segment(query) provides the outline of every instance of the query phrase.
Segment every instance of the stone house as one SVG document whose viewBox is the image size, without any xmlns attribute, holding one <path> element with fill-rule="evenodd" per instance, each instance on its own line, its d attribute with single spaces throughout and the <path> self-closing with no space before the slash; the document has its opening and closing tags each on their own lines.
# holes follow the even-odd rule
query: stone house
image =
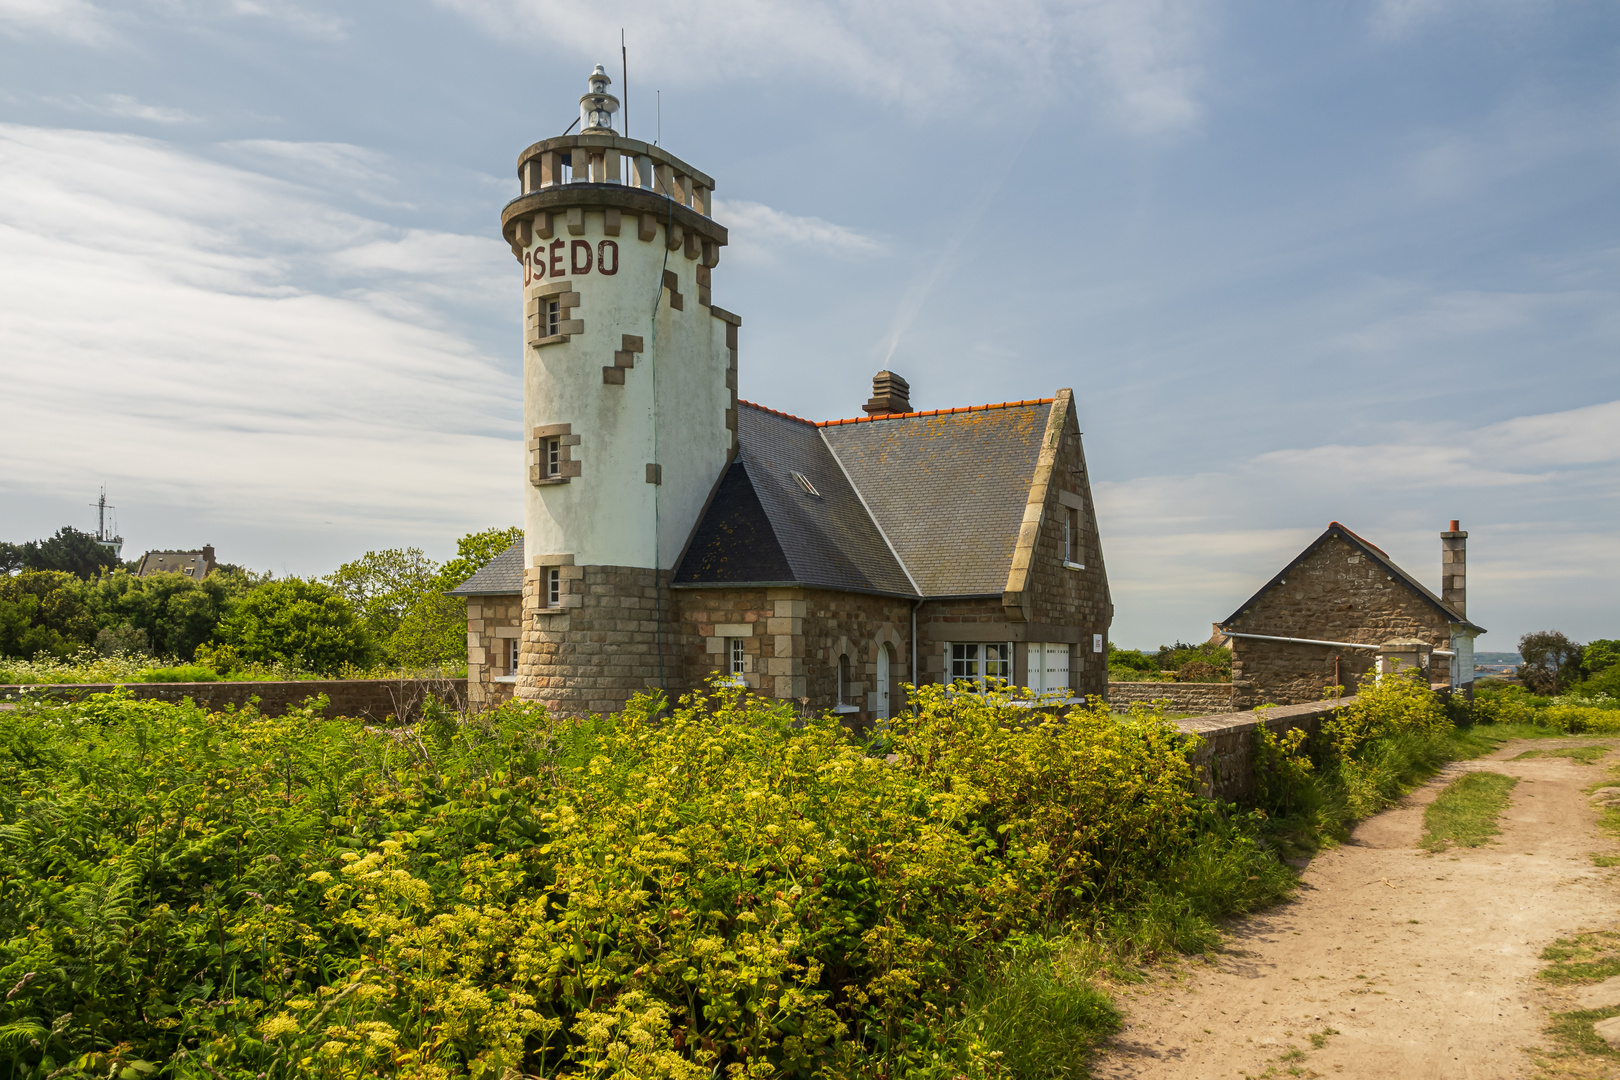
<svg viewBox="0 0 1620 1080">
<path fill-rule="evenodd" d="M 144 554 L 136 570 L 137 578 L 159 573 L 178 573 L 200 580 L 217 567 L 213 545 L 206 545 L 198 551 L 149 551 Z"/>
<path fill-rule="evenodd" d="M 447 595 L 466 598 L 467 606 L 468 660 L 467 702 L 470 709 L 477 712 L 512 699 L 516 683 L 522 620 L 523 584 L 523 543 L 519 540 Z"/>
<path fill-rule="evenodd" d="M 717 678 L 862 723 L 880 721 L 901 707 L 902 683 L 1001 680 L 1066 695 L 1106 693 L 1104 646 L 1112 611 L 1073 396 L 923 411 L 912 409 L 906 380 L 882 371 L 858 417 L 816 422 L 737 399 L 740 317 L 714 304 L 718 264 L 729 235 L 710 215 L 715 181 L 662 148 L 615 133 L 610 78 L 598 67 L 581 102 L 581 131 L 535 144 L 518 156 L 519 195 L 502 210 L 502 232 L 522 269 L 524 304 L 524 411 L 527 448 L 521 597 L 509 567 L 456 589 L 469 603 L 470 684 L 495 701 L 510 678 L 514 694 L 568 715 L 616 711 L 635 693 L 658 687 L 673 696 Z M 507 651 L 514 597 L 520 598 L 516 672 L 506 675 Z"/>
<path fill-rule="evenodd" d="M 1441 534 L 1443 582 L 1438 596 L 1393 562 L 1386 553 L 1336 521 L 1217 628 L 1233 649 L 1233 706 L 1243 711 L 1263 704 L 1290 705 L 1321 699 L 1339 685 L 1349 693 L 1372 672 L 1417 666 L 1426 670 L 1430 680 L 1471 692 L 1473 677 L 1473 641 L 1485 630 L 1466 619 L 1466 534 L 1455 521 Z"/>
</svg>

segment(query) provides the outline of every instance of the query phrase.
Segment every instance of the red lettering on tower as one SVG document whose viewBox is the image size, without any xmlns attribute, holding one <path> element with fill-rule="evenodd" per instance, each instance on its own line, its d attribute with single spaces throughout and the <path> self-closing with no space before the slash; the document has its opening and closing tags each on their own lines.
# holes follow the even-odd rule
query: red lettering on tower
<svg viewBox="0 0 1620 1080">
<path fill-rule="evenodd" d="M 619 267 L 619 250 L 616 241 L 610 240 L 604 240 L 599 243 L 597 253 L 597 266 L 600 273 L 607 276 L 615 275 Z M 609 270 L 609 257 L 610 253 L 612 257 L 612 268 Z"/>
<path fill-rule="evenodd" d="M 548 275 L 553 278 L 563 275 L 563 251 L 566 242 L 560 238 L 553 241 L 549 247 L 549 260 Z"/>
<path fill-rule="evenodd" d="M 588 274 L 592 268 L 593 258 L 591 245 L 588 241 L 580 240 L 573 240 L 570 244 L 570 273 L 574 275 L 581 275 Z"/>
</svg>

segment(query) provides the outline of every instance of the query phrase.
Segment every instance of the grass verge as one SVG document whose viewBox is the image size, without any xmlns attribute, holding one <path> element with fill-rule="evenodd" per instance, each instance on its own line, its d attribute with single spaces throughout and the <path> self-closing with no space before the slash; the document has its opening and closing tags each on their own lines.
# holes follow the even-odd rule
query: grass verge
<svg viewBox="0 0 1620 1080">
<path fill-rule="evenodd" d="M 1598 982 L 1620 973 L 1620 932 L 1606 930 L 1579 934 L 1570 938 L 1558 939 L 1543 950 L 1542 959 L 1552 963 L 1539 974 L 1541 978 L 1556 984 L 1563 985 Z"/>
<path fill-rule="evenodd" d="M 1544 757 L 1558 757 L 1570 759 L 1580 765 L 1590 765 L 1595 763 L 1606 755 L 1612 748 L 1611 744 L 1587 744 L 1573 747 L 1549 749 L 1532 749 L 1519 754 L 1509 760 L 1516 761 Z"/>
<path fill-rule="evenodd" d="M 1425 811 L 1424 819 L 1426 832 L 1419 845 L 1430 852 L 1444 851 L 1448 845 L 1478 847 L 1500 832 L 1496 822 L 1518 780 L 1512 777 L 1490 772 L 1471 772 L 1451 782 Z"/>
</svg>

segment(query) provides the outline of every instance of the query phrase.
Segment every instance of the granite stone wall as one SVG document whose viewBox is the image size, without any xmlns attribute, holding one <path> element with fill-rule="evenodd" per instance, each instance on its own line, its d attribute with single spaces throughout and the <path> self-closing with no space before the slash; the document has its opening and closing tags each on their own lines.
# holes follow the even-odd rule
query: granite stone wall
<svg viewBox="0 0 1620 1080">
<path fill-rule="evenodd" d="M 276 717 L 322 693 L 330 700 L 324 715 L 381 721 L 389 717 L 414 719 L 429 694 L 460 710 L 467 707 L 466 683 L 459 679 L 357 680 L 242 682 L 89 684 L 0 686 L 0 700 L 14 701 L 24 696 L 76 701 L 94 693 L 109 693 L 120 684 L 137 699 L 176 702 L 188 698 L 201 707 L 217 711 L 230 707 L 243 708 L 254 698 L 263 714 Z"/>
<path fill-rule="evenodd" d="M 1450 646 L 1450 621 L 1401 581 L 1392 580 L 1383 568 L 1337 537 L 1331 537 L 1288 573 L 1286 581 L 1270 589 L 1229 624 L 1229 629 L 1247 633 L 1375 645 L 1396 638 L 1417 638 L 1438 649 Z M 1234 707 L 1245 710 L 1267 703 L 1289 705 L 1322 699 L 1333 685 L 1343 685 L 1350 694 L 1374 666 L 1373 650 L 1232 638 Z M 1429 673 L 1431 682 L 1449 679 L 1449 660 L 1434 656 Z"/>
<path fill-rule="evenodd" d="M 1226 683 L 1134 682 L 1112 681 L 1108 683 L 1108 702 L 1118 711 L 1134 703 L 1148 704 L 1156 700 L 1169 699 L 1166 711 L 1199 715 L 1232 712 L 1233 686 Z"/>
<path fill-rule="evenodd" d="M 1354 697 L 1337 701 L 1324 700 L 1289 706 L 1184 719 L 1172 722 L 1185 734 L 1198 736 L 1203 742 L 1191 759 L 1204 795 L 1221 801 L 1251 804 L 1258 795 L 1255 771 L 1259 729 L 1263 726 L 1280 735 L 1292 728 L 1304 729 L 1308 736 L 1315 736 L 1334 710 L 1354 702 Z"/>
</svg>

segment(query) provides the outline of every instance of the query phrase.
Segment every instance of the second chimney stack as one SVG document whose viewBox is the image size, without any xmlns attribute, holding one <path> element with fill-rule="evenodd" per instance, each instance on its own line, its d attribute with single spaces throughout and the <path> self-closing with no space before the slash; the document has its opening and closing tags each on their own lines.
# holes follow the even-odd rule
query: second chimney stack
<svg viewBox="0 0 1620 1080">
<path fill-rule="evenodd" d="M 1442 559 L 1441 600 L 1460 615 L 1466 617 L 1466 543 L 1468 532 L 1459 530 L 1459 520 L 1450 520 L 1450 529 L 1441 533 Z"/>
<path fill-rule="evenodd" d="M 909 385 L 905 379 L 895 373 L 885 370 L 878 373 L 873 380 L 873 396 L 863 407 L 865 412 L 874 416 L 889 414 L 906 413 L 912 411 L 909 399 Z"/>
</svg>

